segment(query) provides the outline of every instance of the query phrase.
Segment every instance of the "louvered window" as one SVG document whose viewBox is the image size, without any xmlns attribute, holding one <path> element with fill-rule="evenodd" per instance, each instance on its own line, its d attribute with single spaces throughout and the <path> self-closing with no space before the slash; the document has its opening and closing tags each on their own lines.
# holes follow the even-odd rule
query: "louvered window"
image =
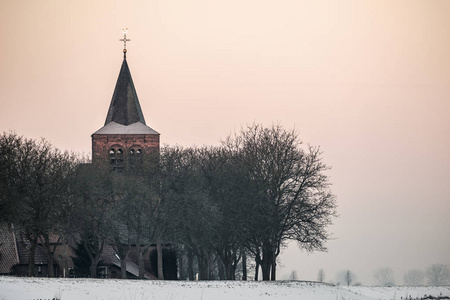
<svg viewBox="0 0 450 300">
<path fill-rule="evenodd" d="M 124 168 L 124 153 L 122 148 L 118 147 L 112 147 L 109 152 L 110 163 L 111 165 L 112 170 L 120 173 L 123 172 Z"/>
</svg>

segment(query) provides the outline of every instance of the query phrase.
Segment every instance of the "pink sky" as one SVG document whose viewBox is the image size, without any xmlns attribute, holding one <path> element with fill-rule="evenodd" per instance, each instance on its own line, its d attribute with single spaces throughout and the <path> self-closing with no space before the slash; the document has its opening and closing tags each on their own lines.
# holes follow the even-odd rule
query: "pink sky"
<svg viewBox="0 0 450 300">
<path fill-rule="evenodd" d="M 162 143 L 188 146 L 216 144 L 232 132 L 249 123 L 280 124 L 289 129 L 296 128 L 304 142 L 322 146 L 325 162 L 333 167 L 330 173 L 333 189 L 338 198 L 340 217 L 330 229 L 336 238 L 328 243 L 329 252 L 305 255 L 293 243 L 281 257 L 280 278 L 295 269 L 301 279 L 315 280 L 318 269 L 324 268 L 328 280 L 335 280 L 337 271 L 351 269 L 363 284 L 373 284 L 373 270 L 387 266 L 393 268 L 398 284 L 403 283 L 403 273 L 411 269 L 424 269 L 433 263 L 450 264 L 450 175 L 450 17 L 450 1 L 363 1 L 239 0 L 217 1 L 213 0 L 117 1 L 31 1 L 0 1 L 0 104 L 0 131 L 13 131 L 30 138 L 44 137 L 58 148 L 89 153 L 91 145 L 90 135 L 103 125 L 122 61 L 121 28 L 129 27 L 128 62 L 147 124 L 160 133 Z"/>
</svg>

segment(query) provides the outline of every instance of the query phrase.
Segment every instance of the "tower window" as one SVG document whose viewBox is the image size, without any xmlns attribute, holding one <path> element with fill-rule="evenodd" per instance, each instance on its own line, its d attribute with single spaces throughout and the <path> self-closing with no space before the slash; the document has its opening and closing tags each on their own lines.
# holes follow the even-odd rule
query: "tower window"
<svg viewBox="0 0 450 300">
<path fill-rule="evenodd" d="M 110 163 L 113 171 L 119 172 L 119 173 L 123 172 L 124 166 L 124 155 L 123 149 L 117 146 L 113 146 L 109 151 Z"/>
<path fill-rule="evenodd" d="M 141 147 L 137 146 L 134 146 L 130 148 L 129 153 L 129 166 L 134 169 L 142 165 L 142 151 Z"/>
</svg>

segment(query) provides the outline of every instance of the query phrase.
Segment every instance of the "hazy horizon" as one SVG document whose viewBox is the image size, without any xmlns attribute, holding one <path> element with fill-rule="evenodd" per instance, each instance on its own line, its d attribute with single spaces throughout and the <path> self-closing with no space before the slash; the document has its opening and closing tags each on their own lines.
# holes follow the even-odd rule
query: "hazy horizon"
<svg viewBox="0 0 450 300">
<path fill-rule="evenodd" d="M 281 254 L 277 277 L 281 279 L 296 269 L 299 279 L 316 280 L 318 269 L 325 269 L 327 281 L 336 281 L 337 272 L 350 269 L 363 284 L 374 284 L 373 272 L 379 267 L 392 267 L 398 284 L 403 284 L 403 274 L 410 269 L 425 269 L 435 262 L 450 265 L 450 175 L 450 29 L 450 1 L 369 1 L 241 0 L 219 1 L 211 0 L 127 1 L 38 1 L 0 1 L 0 10 L 4 13 L 0 22 L 0 131 L 13 130 L 26 137 L 38 139 L 42 136 L 59 149 L 87 153 L 91 150 L 91 134 L 103 126 L 123 57 L 122 28 L 128 27 L 127 59 L 147 125 L 160 133 L 162 144 L 189 146 L 217 145 L 219 141 L 246 124 L 259 123 L 264 125 L 279 124 L 288 129 L 296 128 L 303 142 L 322 147 L 324 163 L 332 167 L 329 173 L 337 199 L 339 217 L 329 229 L 335 238 L 327 243 L 328 253 L 304 254 L 294 243 Z"/>
</svg>

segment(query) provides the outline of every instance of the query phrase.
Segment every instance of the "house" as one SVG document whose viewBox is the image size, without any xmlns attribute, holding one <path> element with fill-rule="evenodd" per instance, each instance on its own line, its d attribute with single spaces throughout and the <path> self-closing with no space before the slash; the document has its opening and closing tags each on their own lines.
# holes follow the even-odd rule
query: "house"
<svg viewBox="0 0 450 300">
<path fill-rule="evenodd" d="M 106 278 L 121 278 L 121 264 L 120 259 L 111 245 L 105 245 L 102 252 L 101 259 L 101 263 L 98 268 L 99 277 Z M 130 252 L 129 257 L 126 264 L 127 278 L 134 279 L 139 277 L 139 267 L 137 261 L 136 249 L 137 248 L 133 247 Z M 153 274 L 155 273 L 151 268 L 149 260 L 146 260 L 144 272 L 144 279 L 157 279 Z M 145 252 L 145 257 L 149 257 L 151 251 L 155 249 L 150 249 Z"/>
<path fill-rule="evenodd" d="M 28 276 L 29 254 L 30 242 L 25 237 L 23 232 L 14 228 L 13 224 L 1 223 L 0 226 L 0 274 L 5 275 Z M 51 236 L 51 246 L 55 248 L 53 255 L 53 270 L 56 277 L 67 276 L 73 265 L 71 258 L 72 251 L 68 244 L 63 244 L 57 236 Z M 48 259 L 42 242 L 38 240 L 34 258 L 35 262 L 35 277 L 49 277 L 49 272 Z"/>
<path fill-rule="evenodd" d="M 29 241 L 25 238 L 24 233 L 16 229 L 11 224 L 3 223 L 0 226 L 0 275 L 28 276 L 29 256 L 29 250 L 30 245 Z M 75 255 L 73 250 L 76 244 L 74 241 L 65 241 L 64 243 L 58 240 L 57 236 L 53 236 L 52 242 L 52 246 L 56 246 L 53 255 L 53 269 L 56 277 L 78 277 L 73 271 L 74 265 L 72 259 Z M 120 260 L 114 249 L 111 245 L 105 245 L 101 257 L 101 263 L 98 267 L 98 277 L 103 278 L 121 278 Z M 38 242 L 35 252 L 35 272 L 34 277 L 49 277 L 49 269 L 47 257 L 42 243 Z M 127 278 L 138 278 L 139 274 L 139 269 L 137 262 L 136 251 L 132 249 L 129 256 L 130 258 L 126 263 Z M 144 275 L 144 279 L 156 279 L 151 268 L 149 260 L 147 260 Z M 154 251 L 154 246 L 146 252 L 146 257 L 149 257 L 151 251 Z"/>
</svg>

